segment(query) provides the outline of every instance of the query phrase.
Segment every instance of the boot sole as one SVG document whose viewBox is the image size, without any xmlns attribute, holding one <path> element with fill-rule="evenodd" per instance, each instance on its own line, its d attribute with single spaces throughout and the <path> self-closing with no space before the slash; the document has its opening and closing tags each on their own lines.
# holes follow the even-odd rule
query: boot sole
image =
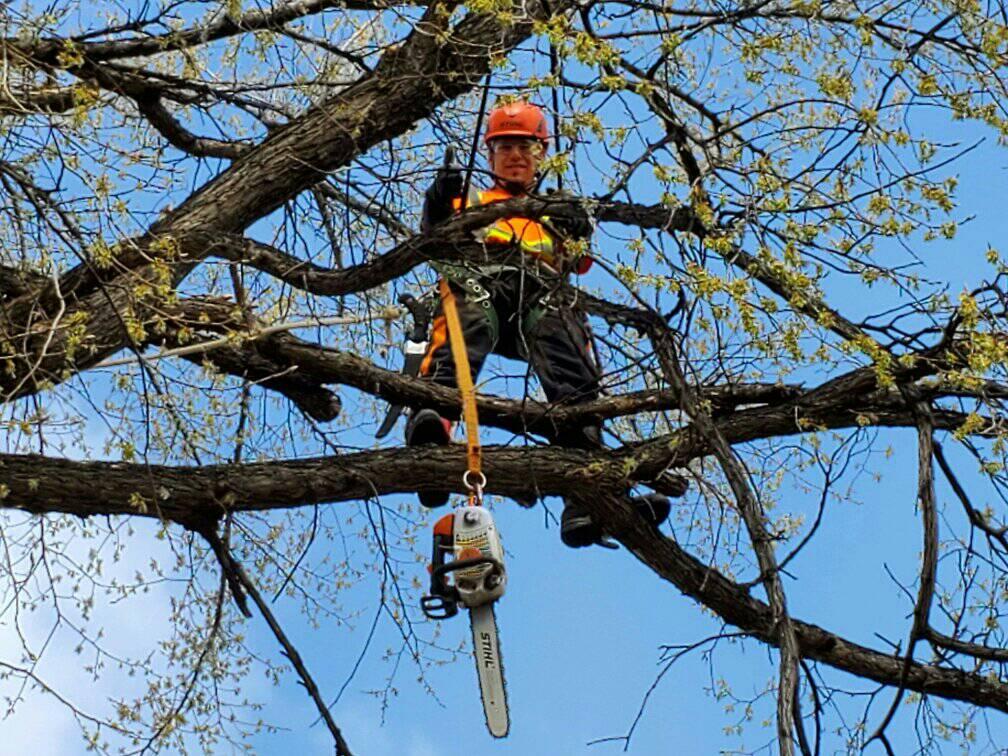
<svg viewBox="0 0 1008 756">
<path fill-rule="evenodd" d="M 560 536 L 562 542 L 567 546 L 573 548 L 582 548 L 596 544 L 602 536 L 601 531 L 592 521 L 590 517 L 586 515 L 567 519 L 562 522 Z"/>
<path fill-rule="evenodd" d="M 450 441 L 439 418 L 421 423 L 414 427 L 407 444 L 411 447 L 422 446 L 446 446 Z M 418 492 L 419 503 L 425 508 L 432 509 L 446 505 L 450 498 L 450 492 L 436 491 L 432 492 Z"/>
</svg>

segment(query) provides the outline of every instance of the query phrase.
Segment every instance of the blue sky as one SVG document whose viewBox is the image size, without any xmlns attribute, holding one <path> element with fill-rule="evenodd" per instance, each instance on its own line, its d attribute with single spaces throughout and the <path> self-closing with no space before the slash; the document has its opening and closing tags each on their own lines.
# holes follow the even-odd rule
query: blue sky
<svg viewBox="0 0 1008 756">
<path fill-rule="evenodd" d="M 360 668 L 332 713 L 355 753 L 376 756 L 504 754 L 608 754 L 622 751 L 623 742 L 588 743 L 625 734 L 661 667 L 662 647 L 691 643 L 720 632 L 720 623 L 623 552 L 564 549 L 540 505 L 529 512 L 505 501 L 494 509 L 509 555 L 509 591 L 498 607 L 513 726 L 507 741 L 493 741 L 484 729 L 472 661 L 463 654 L 451 664 L 424 670 L 436 698 L 416 682 L 417 669 L 406 659 L 395 673 L 388 709 L 369 691 L 382 690 L 393 667 L 383 652 L 398 648 L 398 631 L 385 616 Z M 793 614 L 876 648 L 883 648 L 876 631 L 895 641 L 906 639 L 909 605 L 885 568 L 908 584 L 915 578 L 921 526 L 913 508 L 916 479 L 915 437 L 909 430 L 881 433 L 877 446 L 893 445 L 892 457 L 871 456 L 871 469 L 884 475 L 878 483 L 862 477 L 857 503 L 829 504 L 821 531 L 791 567 L 794 578 L 784 582 Z M 711 664 L 699 650 L 675 663 L 651 696 L 630 745 L 633 753 L 715 754 L 757 751 L 773 741 L 772 697 L 760 697 L 755 722 L 740 736 L 724 732 L 741 718 L 741 704 L 730 711 L 713 693 L 723 678 L 739 698 L 757 697 L 775 674 L 776 656 L 757 643 L 722 641 Z M 960 175 L 960 210 L 978 216 L 953 240 L 919 247 L 930 272 L 949 281 L 951 292 L 974 285 L 989 272 L 982 262 L 987 242 L 999 243 L 1008 230 L 1002 200 L 1008 188 L 1005 151 L 989 142 L 948 171 Z M 350 589 L 346 604 L 364 611 L 353 627 L 311 627 L 291 602 L 281 599 L 274 608 L 329 701 L 353 669 L 364 643 L 379 585 L 371 578 Z M 284 730 L 254 737 L 249 743 L 261 753 L 330 753 L 330 739 L 292 673 L 275 687 L 255 672 L 246 680 L 245 694 L 266 704 L 261 716 Z M 44 696 L 38 705 L 21 706 L 3 726 L 6 753 L 83 754 L 75 724 L 63 708 Z M 106 608 L 110 637 L 135 652 L 143 651 L 149 625 L 165 622 L 170 589 L 164 586 L 129 602 Z M 76 692 L 80 703 L 97 703 L 123 690 L 104 682 L 92 683 L 80 669 L 80 657 L 63 648 L 46 656 L 44 676 Z M 126 574 L 152 556 L 171 558 L 150 524 L 139 524 L 117 569 Z M 259 616 L 246 623 L 250 646 L 260 655 L 280 662 L 279 648 Z M 837 306 L 859 308 L 866 297 L 853 278 L 832 285 L 828 292 Z M 440 644 L 449 647 L 467 643 L 469 632 L 465 615 L 444 623 Z M 899 753 L 913 752 L 912 715 L 908 710 L 893 727 Z M 787 490 L 783 504 L 808 511 L 816 496 Z M 992 742 L 1008 743 L 1004 716 L 991 715 Z M 947 134 L 966 143 L 980 131 L 959 125 Z M 877 723 L 890 699 L 888 691 L 880 696 L 870 721 Z M 825 753 L 842 752 L 842 741 L 826 732 Z M 331 505 L 338 513 L 359 511 L 357 503 Z M 416 552 L 425 559 L 430 544 L 421 537 Z M 696 495 L 692 492 L 675 510 L 688 510 Z M 940 501 L 951 502 L 946 486 L 939 484 Z M 367 428 L 351 442 L 368 445 Z M 559 515 L 560 501 L 549 500 L 552 515 Z M 391 440 L 398 444 L 401 423 Z"/>
</svg>

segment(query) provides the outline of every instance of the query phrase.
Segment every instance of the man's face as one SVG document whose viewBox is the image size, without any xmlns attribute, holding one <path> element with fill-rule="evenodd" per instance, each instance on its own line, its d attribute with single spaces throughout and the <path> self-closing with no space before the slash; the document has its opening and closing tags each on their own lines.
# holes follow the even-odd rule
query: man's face
<svg viewBox="0 0 1008 756">
<path fill-rule="evenodd" d="M 502 137 L 492 140 L 489 147 L 490 170 L 498 179 L 527 186 L 531 185 L 544 155 L 544 146 L 537 139 L 522 137 Z"/>
</svg>

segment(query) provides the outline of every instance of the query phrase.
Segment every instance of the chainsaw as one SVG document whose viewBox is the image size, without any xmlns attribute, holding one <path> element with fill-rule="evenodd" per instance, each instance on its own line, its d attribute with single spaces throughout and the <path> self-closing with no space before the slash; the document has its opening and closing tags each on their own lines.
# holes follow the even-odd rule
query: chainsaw
<svg viewBox="0 0 1008 756">
<path fill-rule="evenodd" d="M 487 727 L 493 737 L 502 738 L 508 734 L 509 720 L 503 669 L 494 609 L 494 604 L 504 593 L 507 581 L 502 544 L 490 512 L 482 506 L 462 506 L 437 521 L 434 527 L 430 594 L 421 599 L 421 608 L 428 618 L 440 620 L 456 616 L 460 604 L 469 610 L 474 654 Z"/>
</svg>

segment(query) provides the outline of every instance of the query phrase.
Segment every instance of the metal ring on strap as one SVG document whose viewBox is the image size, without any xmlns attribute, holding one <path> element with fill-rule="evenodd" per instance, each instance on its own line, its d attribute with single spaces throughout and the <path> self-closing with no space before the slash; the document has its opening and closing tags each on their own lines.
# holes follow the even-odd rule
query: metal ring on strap
<svg viewBox="0 0 1008 756">
<path fill-rule="evenodd" d="M 483 500 L 483 489 L 486 484 L 486 476 L 479 470 L 468 469 L 463 476 L 463 483 L 469 490 L 469 506 L 482 506 Z M 474 473 L 479 477 L 479 481 L 474 483 L 470 482 L 469 477 Z"/>
<path fill-rule="evenodd" d="M 463 476 L 463 482 L 467 489 L 472 490 L 482 490 L 486 485 L 487 481 L 486 477 L 482 471 L 474 471 L 470 469 L 465 472 Z M 475 483 L 470 482 L 469 478 L 474 472 L 479 478 L 479 482 Z"/>
</svg>

